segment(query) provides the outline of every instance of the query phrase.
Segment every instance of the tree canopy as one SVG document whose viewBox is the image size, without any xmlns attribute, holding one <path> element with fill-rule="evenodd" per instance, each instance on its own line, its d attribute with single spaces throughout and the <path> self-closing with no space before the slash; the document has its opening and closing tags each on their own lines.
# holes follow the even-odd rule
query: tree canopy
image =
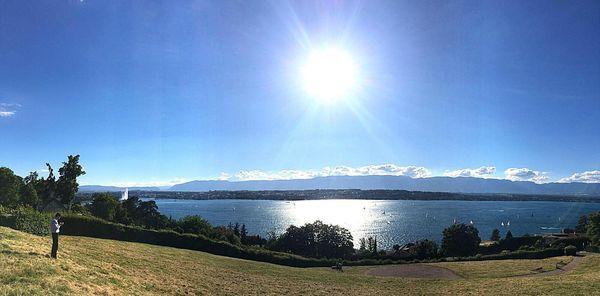
<svg viewBox="0 0 600 296">
<path fill-rule="evenodd" d="M 11 206 L 15 205 L 19 203 L 20 195 L 21 178 L 14 174 L 12 170 L 6 167 L 0 167 L 0 205 Z"/>
<path fill-rule="evenodd" d="M 334 225 L 325 224 L 320 221 L 316 221 L 313 223 L 308 223 L 301 227 L 291 226 L 280 236 L 276 239 L 272 247 L 276 250 L 312 257 L 344 258 L 353 253 L 353 237 L 347 229 Z"/>
<path fill-rule="evenodd" d="M 478 230 L 473 225 L 459 224 L 454 224 L 443 230 L 442 250 L 444 254 L 450 256 L 470 256 L 476 254 L 481 241 Z"/>
<path fill-rule="evenodd" d="M 80 155 L 69 155 L 67 162 L 63 162 L 63 166 L 59 170 L 59 178 L 56 184 L 56 191 L 59 198 L 62 204 L 71 204 L 76 192 L 78 191 L 78 187 L 77 178 L 85 174 L 82 167 L 79 163 Z"/>
</svg>

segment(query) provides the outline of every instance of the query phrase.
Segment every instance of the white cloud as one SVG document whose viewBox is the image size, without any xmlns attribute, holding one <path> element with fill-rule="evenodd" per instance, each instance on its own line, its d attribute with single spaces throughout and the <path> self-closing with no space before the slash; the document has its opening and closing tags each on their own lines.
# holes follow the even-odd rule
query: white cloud
<svg viewBox="0 0 600 296">
<path fill-rule="evenodd" d="M 20 104 L 12 103 L 0 103 L 0 117 L 4 117 L 5 118 L 14 116 L 16 113 L 18 108 L 22 106 Z"/>
<path fill-rule="evenodd" d="M 508 168 L 505 172 L 505 178 L 512 181 L 531 181 L 537 183 L 543 183 L 549 179 L 545 176 L 545 172 L 534 171 L 527 168 Z"/>
<path fill-rule="evenodd" d="M 481 166 L 483 167 L 475 168 L 468 168 L 451 171 L 448 171 L 444 172 L 445 177 L 446 176 L 453 177 L 475 177 L 480 178 L 488 176 L 495 174 L 496 170 L 497 169 L 493 166 Z"/>
<path fill-rule="evenodd" d="M 283 170 L 275 172 L 269 172 L 258 170 L 241 171 L 234 175 L 222 173 L 220 180 L 244 181 L 255 180 L 279 180 L 302 179 L 308 179 L 316 177 L 337 176 L 358 176 L 379 175 L 408 176 L 414 178 L 421 178 L 431 176 L 431 172 L 424 167 L 410 166 L 403 167 L 392 164 L 382 164 L 380 165 L 373 165 L 358 167 L 341 166 L 331 167 L 325 167 L 320 170 Z"/>
<path fill-rule="evenodd" d="M 559 180 L 559 182 L 572 182 L 593 183 L 600 183 L 600 170 L 596 170 L 592 171 L 587 171 L 580 173 L 576 173 L 569 177 L 566 177 Z"/>
<path fill-rule="evenodd" d="M 0 111 L 0 117 L 10 117 L 14 115 L 15 115 L 16 112 L 14 111 Z"/>
</svg>

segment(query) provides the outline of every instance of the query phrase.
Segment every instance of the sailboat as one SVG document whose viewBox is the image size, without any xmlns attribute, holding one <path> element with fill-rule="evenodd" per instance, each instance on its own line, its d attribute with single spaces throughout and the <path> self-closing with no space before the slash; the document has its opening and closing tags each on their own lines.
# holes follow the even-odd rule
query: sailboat
<svg viewBox="0 0 600 296">
<path fill-rule="evenodd" d="M 503 221 L 501 223 L 502 228 L 503 227 L 505 226 L 505 225 Z"/>
<path fill-rule="evenodd" d="M 510 225 L 510 221 L 507 221 L 507 222 L 506 226 L 509 227 Z"/>
<path fill-rule="evenodd" d="M 475 223 L 471 220 L 470 219 L 470 224 L 474 224 Z"/>
<path fill-rule="evenodd" d="M 128 199 L 128 188 L 126 188 L 124 192 L 122 192 L 120 200 L 123 201 Z"/>
</svg>

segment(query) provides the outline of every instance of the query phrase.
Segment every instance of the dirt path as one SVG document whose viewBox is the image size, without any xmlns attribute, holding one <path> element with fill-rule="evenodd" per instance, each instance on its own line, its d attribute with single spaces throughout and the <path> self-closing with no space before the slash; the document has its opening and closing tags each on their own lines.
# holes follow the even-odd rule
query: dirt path
<svg viewBox="0 0 600 296">
<path fill-rule="evenodd" d="M 377 267 L 372 269 L 367 272 L 368 275 L 379 276 L 397 277 L 416 278 L 446 279 L 458 279 L 461 277 L 449 269 L 439 267 L 417 264 L 399 264 L 397 265 L 389 265 Z"/>
<path fill-rule="evenodd" d="M 560 268 L 558 268 L 554 270 L 532 274 L 521 275 L 516 277 L 534 277 L 545 276 L 558 275 L 568 271 L 572 270 L 579 265 L 579 264 L 582 260 L 583 256 L 575 256 L 570 262 Z"/>
</svg>

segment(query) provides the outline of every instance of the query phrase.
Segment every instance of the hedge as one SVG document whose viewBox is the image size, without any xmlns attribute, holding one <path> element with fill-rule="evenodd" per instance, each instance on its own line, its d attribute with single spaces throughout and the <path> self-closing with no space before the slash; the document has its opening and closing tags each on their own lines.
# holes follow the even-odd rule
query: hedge
<svg viewBox="0 0 600 296">
<path fill-rule="evenodd" d="M 154 230 L 112 223 L 95 217 L 68 214 L 63 216 L 62 221 L 66 223 L 61 228 L 61 234 L 66 235 L 83 236 L 143 243 L 201 251 L 224 256 L 272 263 L 297 267 L 319 267 L 335 265 L 338 260 L 330 259 L 323 259 L 307 258 L 291 254 L 271 251 L 254 247 L 241 247 L 222 241 L 216 241 L 201 235 L 189 234 L 183 234 L 168 230 Z"/>
<path fill-rule="evenodd" d="M 561 238 L 551 243 L 551 247 L 567 246 L 571 245 L 576 247 L 578 251 L 579 250 L 583 250 L 585 246 L 590 244 L 591 240 L 586 236 L 579 236 L 577 237 L 573 237 Z"/>
<path fill-rule="evenodd" d="M 14 209 L 8 208 L 0 208 L 0 225 L 36 235 L 43 236 L 50 234 L 50 223 L 51 215 L 46 213 L 41 213 L 31 208 L 23 207 Z"/>
<path fill-rule="evenodd" d="M 493 260 L 516 259 L 542 259 L 552 257 L 563 256 L 565 251 L 561 248 L 547 248 L 547 249 L 531 251 L 521 250 L 516 251 L 512 252 L 506 252 L 499 254 L 487 255 L 481 256 L 481 260 Z"/>
<path fill-rule="evenodd" d="M 495 254 L 499 253 L 504 250 L 514 251 L 518 249 L 523 246 L 533 246 L 539 240 L 543 240 L 543 238 L 538 236 L 524 236 L 520 237 L 515 237 L 508 239 L 501 239 L 498 243 L 483 247 L 484 246 L 480 246 L 478 252 L 484 255 L 488 255 Z"/>
</svg>

